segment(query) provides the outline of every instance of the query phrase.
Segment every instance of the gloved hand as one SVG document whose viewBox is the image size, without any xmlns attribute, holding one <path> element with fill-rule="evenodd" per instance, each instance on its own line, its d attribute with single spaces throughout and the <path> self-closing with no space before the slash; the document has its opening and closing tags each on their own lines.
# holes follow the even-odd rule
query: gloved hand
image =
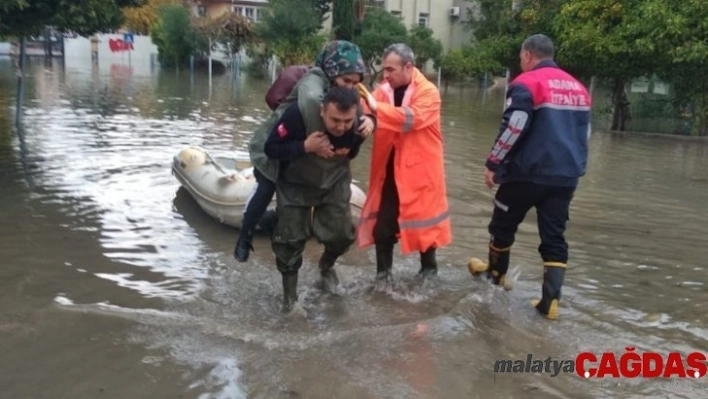
<svg viewBox="0 0 708 399">
<path fill-rule="evenodd" d="M 376 112 L 377 108 L 377 102 L 374 98 L 373 96 L 368 90 L 364 84 L 358 82 L 357 86 L 361 97 L 366 101 L 368 106 L 371 110 L 372 112 Z"/>
</svg>

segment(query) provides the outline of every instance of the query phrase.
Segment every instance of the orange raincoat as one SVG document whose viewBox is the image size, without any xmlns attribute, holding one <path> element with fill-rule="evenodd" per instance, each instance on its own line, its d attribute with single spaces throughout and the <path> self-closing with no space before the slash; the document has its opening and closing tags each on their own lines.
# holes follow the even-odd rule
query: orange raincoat
<svg viewBox="0 0 708 399">
<path fill-rule="evenodd" d="M 373 231 L 380 205 L 387 163 L 391 149 L 395 147 L 394 164 L 395 180 L 399 196 L 399 238 L 402 253 L 423 252 L 431 247 L 440 248 L 451 243 L 452 239 L 445 180 L 443 141 L 440 123 L 440 113 L 441 101 L 439 91 L 419 70 L 415 68 L 411 83 L 407 89 L 401 107 L 395 107 L 393 90 L 388 83 L 380 84 L 372 94 L 377 102 L 377 129 L 373 137 L 373 146 L 370 171 L 369 190 L 357 231 L 357 239 L 360 249 L 374 244 Z"/>
</svg>

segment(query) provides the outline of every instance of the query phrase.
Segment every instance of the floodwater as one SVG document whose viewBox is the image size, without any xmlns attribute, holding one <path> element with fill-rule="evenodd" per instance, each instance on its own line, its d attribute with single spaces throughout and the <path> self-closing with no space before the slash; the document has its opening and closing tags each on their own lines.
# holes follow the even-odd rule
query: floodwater
<svg viewBox="0 0 708 399">
<path fill-rule="evenodd" d="M 336 298 L 318 290 L 316 264 L 320 250 L 315 241 L 309 242 L 299 288 L 309 318 L 292 320 L 280 316 L 281 285 L 267 237 L 258 237 L 252 259 L 245 265 L 232 260 L 237 230 L 219 224 L 203 213 L 170 172 L 172 156 L 190 144 L 221 152 L 244 151 L 251 132 L 268 116 L 263 98 L 268 83 L 243 76 L 233 84 L 228 76 L 215 77 L 211 92 L 206 78 L 167 71 L 144 77 L 132 76 L 126 68 L 112 68 L 109 73 L 69 70 L 37 60 L 30 63 L 24 129 L 19 132 L 13 128 L 15 77 L 10 60 L 0 60 L 0 339 L 0 398 L 577 398 L 702 397 L 707 380 L 583 380 L 574 374 L 494 373 L 495 360 L 571 359 L 582 351 L 624 353 L 626 346 L 660 353 L 706 351 L 708 338 L 706 323 L 708 151 L 707 142 L 596 132 L 592 139 L 589 171 L 575 197 L 567 236 L 572 250 L 559 321 L 553 323 L 537 316 L 528 301 L 540 294 L 542 268 L 536 249 L 539 241 L 532 212 L 519 229 L 511 264 L 521 273 L 513 291 L 506 293 L 470 276 L 465 267 L 470 255 L 485 258 L 492 194 L 483 184 L 483 163 L 499 123 L 503 100 L 500 93 L 452 89 L 442 98 L 448 186 L 455 243 L 439 252 L 440 280 L 421 285 L 416 279 L 418 257 L 397 255 L 394 271 L 398 284 L 391 292 L 373 293 L 374 251 L 354 249 L 337 264 L 343 292 Z M 355 163 L 355 176 L 366 189 L 369 145 Z"/>
</svg>

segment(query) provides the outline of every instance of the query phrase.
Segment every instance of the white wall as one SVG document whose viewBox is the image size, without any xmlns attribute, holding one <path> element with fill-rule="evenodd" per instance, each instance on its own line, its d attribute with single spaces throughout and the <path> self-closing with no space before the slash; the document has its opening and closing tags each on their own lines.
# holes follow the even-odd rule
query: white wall
<svg viewBox="0 0 708 399">
<path fill-rule="evenodd" d="M 116 51 L 125 37 L 121 34 L 107 34 L 105 35 L 97 35 L 98 41 L 98 60 L 97 65 L 100 72 L 108 72 L 112 69 L 118 68 L 130 71 L 131 74 L 138 76 L 151 76 L 158 65 L 151 65 L 151 59 L 156 60 L 158 49 L 152 42 L 149 36 L 143 36 L 135 35 L 132 50 L 124 51 Z M 65 39 L 65 64 L 67 70 L 88 71 L 92 70 L 92 44 L 90 38 L 78 37 Z"/>
</svg>

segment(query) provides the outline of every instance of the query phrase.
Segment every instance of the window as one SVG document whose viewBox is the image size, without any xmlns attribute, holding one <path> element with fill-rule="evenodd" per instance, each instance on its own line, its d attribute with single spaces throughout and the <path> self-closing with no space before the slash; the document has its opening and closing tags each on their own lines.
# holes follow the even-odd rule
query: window
<svg viewBox="0 0 708 399">
<path fill-rule="evenodd" d="M 420 13 L 418 19 L 418 25 L 421 27 L 428 27 L 429 23 L 429 14 L 427 13 Z"/>
<path fill-rule="evenodd" d="M 257 21 L 262 19 L 264 13 L 264 9 L 262 8 L 256 8 L 256 19 Z"/>
<path fill-rule="evenodd" d="M 247 7 L 243 10 L 245 10 L 245 12 L 244 16 L 249 19 L 249 20 L 254 21 L 255 17 L 255 9 L 250 7 Z"/>
<path fill-rule="evenodd" d="M 232 12 L 233 12 L 239 15 L 243 15 L 243 7 L 233 6 L 232 7 Z"/>
<path fill-rule="evenodd" d="M 197 9 L 197 13 L 199 17 L 205 17 L 207 14 L 207 10 L 206 6 L 202 5 L 199 5 Z"/>
<path fill-rule="evenodd" d="M 391 10 L 390 12 L 391 14 L 399 19 L 403 19 L 401 11 L 395 10 Z"/>
</svg>

